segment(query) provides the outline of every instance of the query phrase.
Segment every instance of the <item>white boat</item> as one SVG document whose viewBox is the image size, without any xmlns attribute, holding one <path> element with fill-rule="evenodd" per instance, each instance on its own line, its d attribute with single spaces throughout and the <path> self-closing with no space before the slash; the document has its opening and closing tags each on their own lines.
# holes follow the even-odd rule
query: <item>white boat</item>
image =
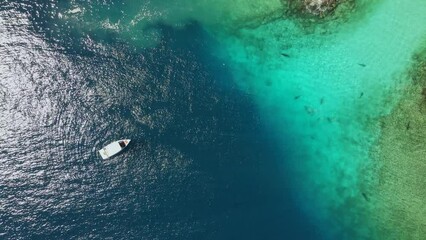
<svg viewBox="0 0 426 240">
<path fill-rule="evenodd" d="M 103 159 L 107 159 L 117 154 L 127 147 L 131 140 L 129 139 L 124 139 L 116 141 L 115 141 L 107 145 L 100 150 L 99 151 L 100 154 Z"/>
</svg>

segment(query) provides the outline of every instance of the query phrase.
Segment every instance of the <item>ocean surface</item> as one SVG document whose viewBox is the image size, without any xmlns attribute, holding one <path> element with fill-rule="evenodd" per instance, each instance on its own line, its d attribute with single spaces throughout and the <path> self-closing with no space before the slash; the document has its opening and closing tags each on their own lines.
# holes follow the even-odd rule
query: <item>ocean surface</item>
<svg viewBox="0 0 426 240">
<path fill-rule="evenodd" d="M 374 0 L 342 1 L 334 11 L 325 16 L 313 15 L 285 0 L 238 0 L 234 1 L 164 0 L 79 0 L 63 1 L 1 0 L 0 8 L 0 239 L 7 239 L 292 239 L 347 240 L 370 239 L 426 239 L 425 177 L 426 161 L 419 146 L 412 151 L 418 154 L 404 159 L 405 145 L 421 146 L 419 141 L 399 136 L 412 128 L 421 128 L 422 116 L 419 112 L 402 113 L 398 109 L 417 106 L 424 86 L 411 80 L 426 77 L 422 72 L 426 67 L 426 1 Z M 97 151 L 108 143 L 123 138 L 133 140 L 124 152 L 108 160 L 102 160 Z M 415 139 L 424 139 L 420 133 Z"/>
<path fill-rule="evenodd" d="M 49 4 L 28 2 L 2 3 L 0 14 L 1 95 L 0 210 L 0 235 L 2 239 L 262 239 L 280 239 L 286 236 L 311 239 L 318 235 L 317 231 L 299 210 L 298 205 L 289 195 L 289 180 L 280 168 L 282 153 L 277 149 L 274 137 L 265 130 L 253 100 L 237 89 L 227 68 L 209 53 L 209 45 L 215 43 L 198 24 L 194 23 L 177 30 L 160 24 L 156 26 L 162 37 L 159 44 L 148 49 L 137 48 L 113 36 L 92 37 L 67 27 L 50 14 L 54 11 Z M 96 151 L 106 144 L 125 137 L 132 139 L 132 143 L 124 153 L 112 159 L 102 160 Z"/>
</svg>

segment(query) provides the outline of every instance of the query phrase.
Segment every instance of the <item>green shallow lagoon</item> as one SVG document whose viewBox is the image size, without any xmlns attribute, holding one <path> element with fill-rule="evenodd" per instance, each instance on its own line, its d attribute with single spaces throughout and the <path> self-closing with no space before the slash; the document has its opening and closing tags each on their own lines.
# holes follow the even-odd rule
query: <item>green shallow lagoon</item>
<svg viewBox="0 0 426 240">
<path fill-rule="evenodd" d="M 374 170 L 378 181 L 370 187 L 375 190 L 375 196 L 380 204 L 375 211 L 381 213 L 375 218 L 380 225 L 381 236 L 391 239 L 424 239 L 426 235 L 426 208 L 424 202 L 426 195 L 425 187 L 426 181 L 424 174 L 426 170 L 426 159 L 425 154 L 426 138 L 425 98 L 426 86 L 426 52 L 423 47 L 423 51 L 414 58 L 414 62 L 408 73 L 410 77 L 410 84 L 405 88 L 401 99 L 390 114 L 381 118 L 381 134 L 372 153 L 373 160 L 378 162 Z"/>
<path fill-rule="evenodd" d="M 353 7 L 342 4 L 331 15 L 323 17 L 289 14 L 287 1 L 271 0 L 259 2 L 250 0 L 228 1 L 194 1 L 188 0 L 177 3 L 152 1 L 142 4 L 135 1 L 126 1 L 113 11 L 100 5 L 91 10 L 83 3 L 71 3 L 58 10 L 63 20 L 74 25 L 79 31 L 91 34 L 101 39 L 111 34 L 138 47 L 154 46 L 162 37 L 153 25 L 160 24 L 179 28 L 192 21 L 200 22 L 219 43 L 211 49 L 230 71 L 243 92 L 254 99 L 266 125 L 277 136 L 277 144 L 289 157 L 282 165 L 294 183 L 294 198 L 301 202 L 305 213 L 312 217 L 331 238 L 352 239 L 426 239 L 424 210 L 420 204 L 425 201 L 423 172 L 414 169 L 425 169 L 421 154 L 405 155 L 414 150 L 410 148 L 413 137 L 404 130 L 407 115 L 418 120 L 410 120 L 412 128 L 419 126 L 424 121 L 421 114 L 405 113 L 403 109 L 411 108 L 421 95 L 417 94 L 419 87 L 412 87 L 413 54 L 419 51 L 426 38 L 426 2 L 422 0 L 407 1 L 397 0 L 357 1 Z M 422 134 L 417 132 L 416 153 L 420 152 Z M 395 176 L 406 181 L 408 185 L 398 184 Z M 150 9 L 154 14 L 144 16 L 144 9 Z"/>
</svg>

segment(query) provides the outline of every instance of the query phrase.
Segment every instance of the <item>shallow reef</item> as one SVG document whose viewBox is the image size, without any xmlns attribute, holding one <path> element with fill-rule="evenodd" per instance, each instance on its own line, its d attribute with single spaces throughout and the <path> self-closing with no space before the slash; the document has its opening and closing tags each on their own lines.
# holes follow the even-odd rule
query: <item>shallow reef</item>
<svg viewBox="0 0 426 240">
<path fill-rule="evenodd" d="M 141 2 L 125 1 L 114 8 L 107 8 L 101 4 L 94 3 L 74 2 L 59 4 L 55 7 L 56 15 L 68 26 L 73 26 L 79 31 L 88 32 L 99 35 L 111 35 L 120 36 L 134 43 L 139 42 L 146 47 L 148 42 L 158 43 L 160 34 L 155 27 L 159 25 L 164 25 L 179 28 L 189 23 L 199 23 L 215 33 L 234 33 L 242 29 L 256 28 L 281 19 L 292 19 L 296 24 L 300 23 L 306 27 L 314 27 L 315 23 L 328 22 L 337 19 L 346 19 L 355 11 L 361 10 L 365 2 L 352 0 L 266 0 L 262 1 L 250 0 L 236 0 L 231 2 L 223 0 L 216 1 L 208 0 L 204 1 L 186 0 L 178 1 L 150 2 Z M 146 9 L 154 9 L 149 16 L 145 15 Z"/>
</svg>

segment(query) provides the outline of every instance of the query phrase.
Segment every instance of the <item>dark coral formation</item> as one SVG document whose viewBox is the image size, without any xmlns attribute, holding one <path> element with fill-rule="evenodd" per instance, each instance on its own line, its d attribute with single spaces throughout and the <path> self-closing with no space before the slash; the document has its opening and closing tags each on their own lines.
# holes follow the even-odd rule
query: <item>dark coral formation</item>
<svg viewBox="0 0 426 240">
<path fill-rule="evenodd" d="M 337 0 L 304 0 L 303 3 L 305 7 L 306 10 L 310 13 L 314 15 L 322 15 L 327 13 L 333 10 L 337 5 Z"/>
<path fill-rule="evenodd" d="M 287 2 L 288 10 L 290 13 L 306 17 L 309 16 L 325 17 L 331 15 L 335 11 L 338 6 L 343 5 L 348 5 L 352 7 L 355 5 L 353 0 L 281 0 Z"/>
</svg>

